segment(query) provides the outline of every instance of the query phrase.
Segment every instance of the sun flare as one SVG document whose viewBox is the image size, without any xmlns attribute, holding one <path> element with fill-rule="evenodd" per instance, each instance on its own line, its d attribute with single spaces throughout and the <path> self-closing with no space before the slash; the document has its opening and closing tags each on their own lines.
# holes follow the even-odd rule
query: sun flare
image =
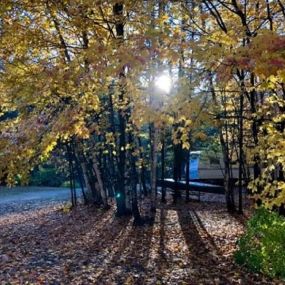
<svg viewBox="0 0 285 285">
<path fill-rule="evenodd" d="M 159 89 L 167 93 L 169 93 L 171 89 L 172 85 L 172 80 L 169 75 L 165 74 L 163 74 L 161 75 L 155 79 L 155 86 Z"/>
</svg>

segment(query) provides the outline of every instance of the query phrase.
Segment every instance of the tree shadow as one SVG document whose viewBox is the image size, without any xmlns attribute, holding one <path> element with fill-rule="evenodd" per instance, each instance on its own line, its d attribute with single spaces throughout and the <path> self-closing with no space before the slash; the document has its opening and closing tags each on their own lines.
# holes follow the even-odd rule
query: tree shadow
<svg viewBox="0 0 285 285">
<path fill-rule="evenodd" d="M 161 265 L 165 263 L 168 264 L 167 262 L 167 258 L 165 254 L 165 226 L 166 214 L 167 210 L 163 208 L 161 208 L 160 211 L 160 223 L 159 240 L 159 249 L 158 251 L 160 259 L 162 262 L 160 263 Z"/>
<path fill-rule="evenodd" d="M 189 257 L 191 268 L 191 275 L 187 281 L 191 284 L 237 284 L 236 280 L 240 280 L 241 284 L 251 284 L 252 280 L 243 275 L 239 267 L 227 261 L 225 257 L 221 255 L 213 239 L 206 230 L 197 214 L 192 210 L 178 210 L 179 223 L 189 250 Z"/>
<path fill-rule="evenodd" d="M 189 210 L 180 210 L 177 212 L 182 232 L 189 251 L 189 257 L 191 269 L 191 275 L 187 281 L 193 284 L 214 284 L 215 280 L 219 280 L 220 284 L 231 284 L 230 280 L 223 276 L 221 274 L 217 269 L 218 258 L 207 248 L 199 233 L 191 215 Z M 212 243 L 212 239 L 208 242 Z"/>
<path fill-rule="evenodd" d="M 196 228 L 200 234 L 200 236 L 202 235 L 206 238 L 207 242 L 207 243 L 211 249 L 220 254 L 219 248 L 217 246 L 214 240 L 210 234 L 208 232 L 205 227 L 200 218 L 195 211 L 193 211 L 189 212 L 190 215 L 193 223 L 195 224 Z M 200 230 L 200 231 L 198 230 L 199 228 Z"/>
<path fill-rule="evenodd" d="M 92 263 L 96 269 L 104 256 L 101 251 L 105 248 L 111 246 L 116 236 L 119 236 L 130 220 L 130 218 L 126 218 L 122 220 L 115 218 L 111 212 L 107 212 L 95 211 L 93 209 L 85 211 L 83 214 L 73 212 L 68 215 L 58 215 L 52 219 L 49 214 L 43 219 L 35 221 L 33 225 L 29 220 L 17 233 L 19 236 L 25 227 L 26 232 L 22 234 L 22 238 L 17 243 L 17 255 L 23 257 L 15 264 L 18 266 L 8 270 L 4 273 L 12 276 L 16 273 L 22 275 L 24 280 L 28 282 L 33 282 L 38 278 L 50 284 L 57 284 L 61 282 L 68 284 L 81 273 L 84 273 L 84 268 Z M 11 246 L 14 243 L 12 239 L 4 241 Z M 31 272 L 26 277 L 26 272 Z M 88 213 L 94 215 L 88 217 Z M 97 223 L 94 227 L 94 222 Z M 52 276 L 49 275 L 52 271 Z"/>
<path fill-rule="evenodd" d="M 33 223 L 28 219 L 25 224 L 15 228 L 12 236 L 10 231 L 1 231 L 6 235 L 1 236 L 2 248 L 7 252 L 15 251 L 17 259 L 12 264 L 8 264 L 1 267 L 0 282 L 8 280 L 14 284 L 20 275 L 24 282 L 54 284 L 148 284 L 256 284 L 252 281 L 260 282 L 262 277 L 256 277 L 252 274 L 248 274 L 220 252 L 213 238 L 208 232 L 196 211 L 206 210 L 210 212 L 215 208 L 191 204 L 180 203 L 176 205 L 158 205 L 154 223 L 139 227 L 133 227 L 131 217 L 115 218 L 113 212 L 87 211 L 71 213 L 67 215 L 58 214 L 41 216 Z M 181 243 L 182 248 L 174 248 Z"/>
<path fill-rule="evenodd" d="M 111 258 L 105 265 L 104 269 L 97 278 L 96 282 L 93 284 L 107 284 L 105 285 L 114 284 L 144 284 L 149 272 L 149 256 L 151 247 L 153 232 L 153 223 L 151 224 L 137 227 L 132 225 L 127 231 L 127 235 L 122 238 L 118 247 L 114 251 Z"/>
</svg>

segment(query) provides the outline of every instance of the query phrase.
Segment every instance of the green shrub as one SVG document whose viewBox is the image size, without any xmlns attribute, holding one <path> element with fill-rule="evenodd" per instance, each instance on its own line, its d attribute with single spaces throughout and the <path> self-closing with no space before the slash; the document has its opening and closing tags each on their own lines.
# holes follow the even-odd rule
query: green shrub
<svg viewBox="0 0 285 285">
<path fill-rule="evenodd" d="M 40 166 L 32 172 L 31 178 L 30 181 L 30 185 L 35 186 L 43 186 L 56 187 L 60 187 L 65 181 L 66 180 L 64 176 L 60 174 L 56 171 L 55 167 L 47 165 L 42 165 L 44 166 Z"/>
<path fill-rule="evenodd" d="M 271 277 L 280 277 L 285 279 L 285 219 L 274 212 L 271 212 L 260 207 L 248 222 L 245 234 L 240 239 L 238 242 L 238 249 L 234 256 L 237 263 L 244 265 L 250 270 L 256 272 L 262 272 Z"/>
<path fill-rule="evenodd" d="M 66 188 L 70 188 L 70 181 L 68 180 L 64 181 L 60 186 Z M 75 182 L 75 188 L 80 188 L 80 184 L 76 181 Z"/>
</svg>

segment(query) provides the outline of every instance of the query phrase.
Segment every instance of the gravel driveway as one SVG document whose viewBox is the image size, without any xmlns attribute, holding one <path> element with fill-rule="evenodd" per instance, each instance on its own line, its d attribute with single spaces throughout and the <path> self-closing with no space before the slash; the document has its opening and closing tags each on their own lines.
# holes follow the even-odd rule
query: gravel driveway
<svg viewBox="0 0 285 285">
<path fill-rule="evenodd" d="M 13 212 L 17 213 L 43 207 L 47 204 L 57 204 L 69 201 L 70 197 L 70 190 L 67 188 L 38 187 L 16 187 L 11 189 L 4 187 L 0 187 L 0 215 L 1 215 Z"/>
</svg>

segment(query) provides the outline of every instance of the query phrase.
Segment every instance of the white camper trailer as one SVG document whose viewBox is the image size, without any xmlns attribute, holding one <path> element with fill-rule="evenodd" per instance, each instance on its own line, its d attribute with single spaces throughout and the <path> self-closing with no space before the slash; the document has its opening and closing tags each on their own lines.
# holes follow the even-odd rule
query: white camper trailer
<svg viewBox="0 0 285 285">
<path fill-rule="evenodd" d="M 212 157 L 208 157 L 207 153 L 205 153 L 201 151 L 191 151 L 190 153 L 189 174 L 191 180 L 196 179 L 223 179 L 224 177 L 224 166 L 222 158 L 220 157 L 213 159 Z M 238 176 L 238 164 L 232 166 L 232 170 L 233 178 L 237 178 Z"/>
</svg>

